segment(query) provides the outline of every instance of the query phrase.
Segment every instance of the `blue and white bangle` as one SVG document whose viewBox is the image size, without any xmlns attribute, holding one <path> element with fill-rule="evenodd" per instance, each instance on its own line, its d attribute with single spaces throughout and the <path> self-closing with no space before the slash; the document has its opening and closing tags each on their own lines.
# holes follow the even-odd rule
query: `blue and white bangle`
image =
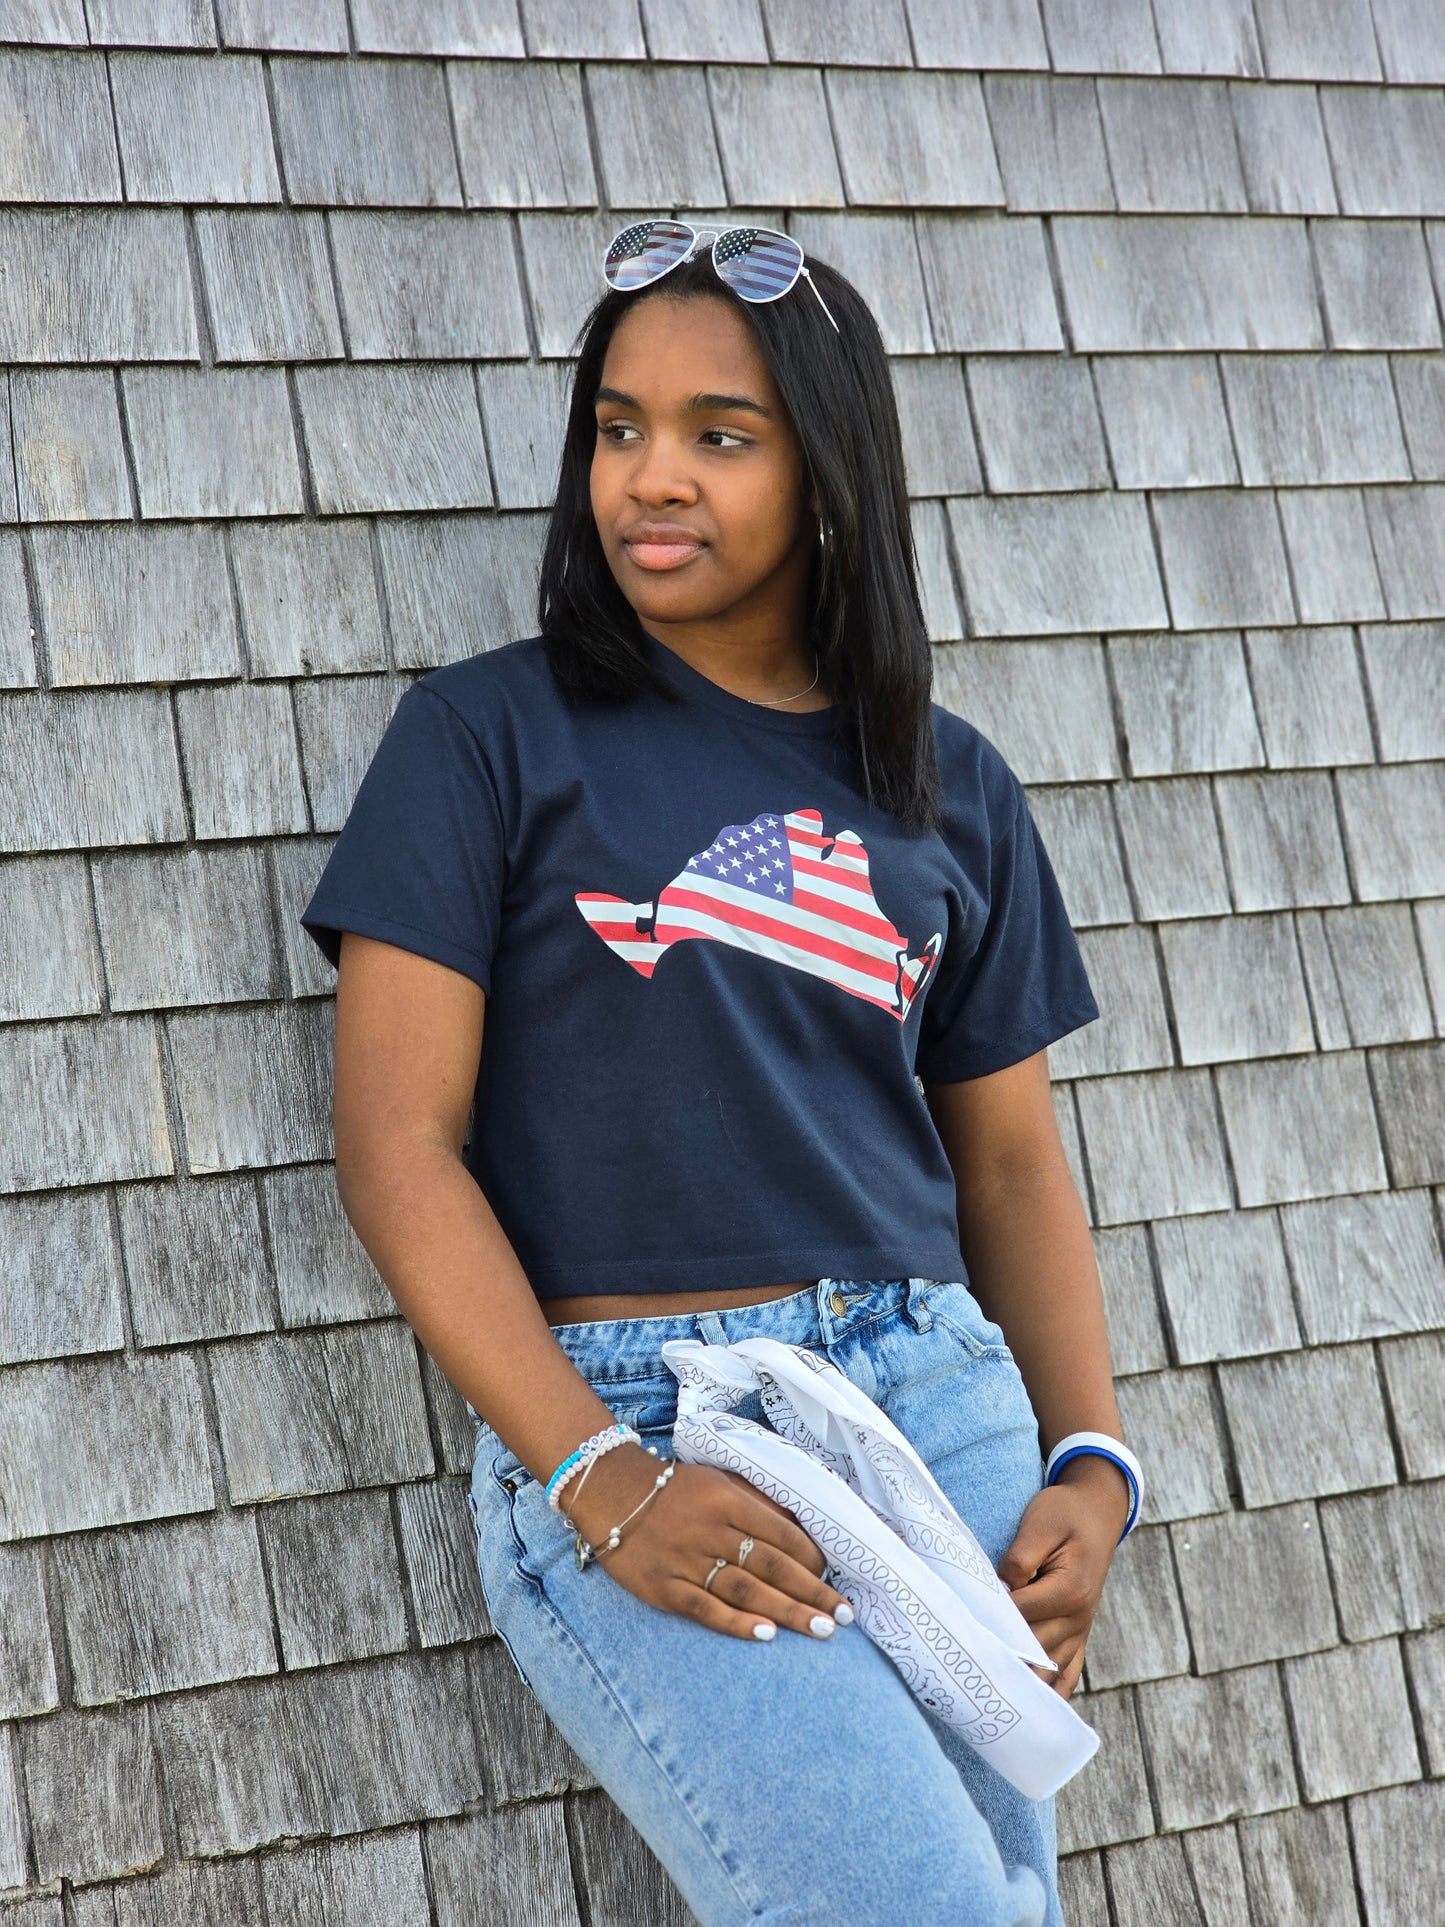
<svg viewBox="0 0 1445 1927">
<path fill-rule="evenodd" d="M 555 1512 L 561 1513 L 560 1497 L 563 1489 L 571 1477 L 594 1459 L 607 1451 L 629 1441 L 641 1443 L 640 1436 L 633 1428 L 621 1423 L 616 1423 L 590 1437 L 560 1464 L 548 1482 L 546 1492 L 548 1505 Z"/>
<path fill-rule="evenodd" d="M 1142 1469 L 1137 1458 L 1122 1441 L 1096 1431 L 1078 1431 L 1060 1439 L 1049 1453 L 1045 1464 L 1044 1481 L 1046 1486 L 1054 1483 L 1063 1466 L 1079 1455 L 1087 1453 L 1096 1454 L 1112 1460 L 1126 1476 L 1131 1489 L 1130 1509 L 1119 1542 L 1131 1532 L 1139 1521 L 1142 1493 Z"/>
</svg>

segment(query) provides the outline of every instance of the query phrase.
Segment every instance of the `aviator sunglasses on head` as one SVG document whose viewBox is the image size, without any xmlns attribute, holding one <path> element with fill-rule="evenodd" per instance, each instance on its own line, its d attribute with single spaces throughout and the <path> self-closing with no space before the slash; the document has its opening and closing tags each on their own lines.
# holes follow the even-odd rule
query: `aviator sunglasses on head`
<svg viewBox="0 0 1445 1927">
<path fill-rule="evenodd" d="M 703 243 L 711 243 L 713 267 L 719 278 L 743 300 L 759 304 L 777 300 L 793 287 L 800 275 L 807 279 L 835 330 L 841 332 L 806 267 L 802 248 L 792 237 L 772 229 L 749 227 L 696 230 L 687 223 L 671 219 L 655 219 L 628 226 L 613 238 L 604 256 L 603 273 L 610 286 L 625 293 L 650 284 L 694 256 Z"/>
</svg>

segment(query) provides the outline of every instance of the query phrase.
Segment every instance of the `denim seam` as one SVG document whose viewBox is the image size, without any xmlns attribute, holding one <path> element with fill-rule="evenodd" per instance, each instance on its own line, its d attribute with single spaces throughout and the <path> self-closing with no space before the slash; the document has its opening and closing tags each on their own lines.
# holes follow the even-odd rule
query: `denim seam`
<svg viewBox="0 0 1445 1927">
<path fill-rule="evenodd" d="M 931 1307 L 934 1320 L 956 1335 L 975 1357 L 1012 1358 L 1012 1352 L 1006 1343 L 982 1340 L 958 1321 L 936 1307 Z"/>
<path fill-rule="evenodd" d="M 680 1806 L 697 1836 L 718 1868 L 749 1922 L 763 1919 L 741 1892 L 717 1845 L 709 1836 L 687 1795 L 646 1739 L 615 1688 L 546 1593 L 545 1587 L 539 1587 L 536 1603 L 554 1634 L 563 1641 L 594 1678 L 599 1688 Z"/>
</svg>

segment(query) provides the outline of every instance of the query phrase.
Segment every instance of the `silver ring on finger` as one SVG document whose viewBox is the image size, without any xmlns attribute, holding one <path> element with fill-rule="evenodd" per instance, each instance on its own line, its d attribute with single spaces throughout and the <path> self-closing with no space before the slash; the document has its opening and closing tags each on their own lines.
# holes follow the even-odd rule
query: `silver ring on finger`
<svg viewBox="0 0 1445 1927">
<path fill-rule="evenodd" d="M 703 1583 L 704 1589 L 710 1590 L 713 1581 L 719 1571 L 730 1562 L 725 1558 L 720 1557 L 715 1560 L 711 1569 Z"/>
<path fill-rule="evenodd" d="M 741 1541 L 737 1562 L 740 1567 L 744 1566 L 748 1554 L 754 1549 L 755 1541 L 752 1535 L 747 1535 Z"/>
</svg>

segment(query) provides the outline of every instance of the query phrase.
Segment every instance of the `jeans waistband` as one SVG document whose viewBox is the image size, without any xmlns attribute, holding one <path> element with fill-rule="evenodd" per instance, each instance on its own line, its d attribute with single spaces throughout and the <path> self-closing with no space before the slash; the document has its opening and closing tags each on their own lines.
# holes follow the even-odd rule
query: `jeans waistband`
<svg viewBox="0 0 1445 1927">
<path fill-rule="evenodd" d="M 723 1345 L 750 1338 L 767 1337 L 798 1345 L 830 1344 L 847 1332 L 881 1315 L 901 1309 L 922 1330 L 932 1321 L 923 1298 L 928 1287 L 938 1281 L 916 1278 L 875 1280 L 823 1279 L 785 1297 L 729 1309 L 553 1325 L 553 1335 L 583 1376 L 593 1383 L 629 1379 L 668 1371 L 660 1356 L 664 1343 L 688 1339 Z"/>
</svg>

